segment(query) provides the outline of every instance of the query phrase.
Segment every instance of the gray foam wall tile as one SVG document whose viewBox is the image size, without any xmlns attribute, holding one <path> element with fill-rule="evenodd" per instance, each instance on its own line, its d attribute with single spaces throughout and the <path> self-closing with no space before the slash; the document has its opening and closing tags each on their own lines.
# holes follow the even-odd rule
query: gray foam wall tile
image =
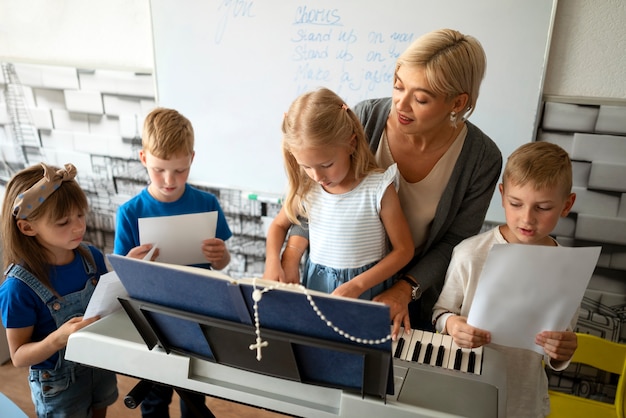
<svg viewBox="0 0 626 418">
<path fill-rule="evenodd" d="M 64 90 L 66 106 L 70 112 L 102 115 L 104 112 L 101 93 L 97 91 L 67 90 Z"/>
<path fill-rule="evenodd" d="M 608 252 L 604 252 L 604 247 L 598 259 L 597 266 L 598 267 L 610 268 L 612 254 Z"/>
<path fill-rule="evenodd" d="M 626 218 L 626 193 L 622 193 L 620 199 L 620 203 L 618 211 L 618 217 L 622 218 Z"/>
<path fill-rule="evenodd" d="M 598 117 L 595 128 L 595 132 L 612 133 L 622 134 L 626 135 L 626 106 L 621 106 L 601 105 L 599 111 Z"/>
<path fill-rule="evenodd" d="M 613 277 L 609 275 L 606 275 L 601 272 L 595 272 L 591 279 L 588 287 L 591 289 L 595 289 L 597 290 L 602 289 L 604 292 L 618 294 L 626 294 L 626 281 L 620 280 Z"/>
<path fill-rule="evenodd" d="M 561 236 L 560 237 L 557 233 L 555 236 L 556 241 L 562 246 L 567 247 L 573 247 L 575 244 L 575 239 L 571 237 Z"/>
<path fill-rule="evenodd" d="M 30 87 L 41 88 L 64 89 L 80 89 L 76 68 L 71 67 L 38 65 L 34 64 L 16 63 L 14 67 L 22 84 Z"/>
<path fill-rule="evenodd" d="M 612 253 L 611 256 L 609 267 L 614 269 L 621 270 L 626 270 L 626 249 L 622 249 L 624 250 L 617 252 L 617 251 Z"/>
<path fill-rule="evenodd" d="M 554 132 L 540 131 L 538 135 L 538 140 L 556 144 L 565 150 L 571 157 L 572 153 L 574 134 L 572 133 L 560 133 Z"/>
<path fill-rule="evenodd" d="M 607 217 L 616 217 L 617 215 L 620 201 L 619 197 L 613 194 L 594 191 L 585 188 L 577 187 L 573 187 L 572 192 L 576 193 L 576 199 L 573 207 L 572 212 L 580 214 L 589 214 Z"/>
<path fill-rule="evenodd" d="M 622 163 L 626 158 L 626 137 L 610 135 L 600 135 L 580 133 L 575 133 L 574 136 L 571 158 L 575 160 L 590 161 L 600 161 L 612 163 Z"/>
<path fill-rule="evenodd" d="M 586 214 L 579 214 L 577 219 L 575 237 L 577 239 L 606 243 L 622 245 L 626 245 L 626 219 L 618 218 L 613 218 L 597 216 Z"/>
<path fill-rule="evenodd" d="M 589 178 L 591 167 L 591 162 L 576 161 L 572 161 L 572 166 L 573 186 L 586 188 L 588 186 Z"/>
<path fill-rule="evenodd" d="M 576 225 L 576 221 L 571 217 L 566 217 L 564 218 L 560 218 L 555 228 L 551 234 L 561 237 L 574 237 Z"/>
<path fill-rule="evenodd" d="M 154 97 L 154 87 L 152 75 L 139 74 L 128 72 L 109 70 L 97 70 L 91 71 L 79 72 L 79 77 L 81 88 L 88 91 L 100 91 L 98 92 L 125 96 L 132 96 L 148 98 Z"/>
<path fill-rule="evenodd" d="M 54 109 L 58 109 L 67 110 L 65 103 L 65 98 L 63 90 L 57 90 L 46 88 L 47 89 L 40 88 L 38 89 L 33 89 L 33 93 L 35 97 L 36 104 L 38 108 Z"/>
<path fill-rule="evenodd" d="M 544 109 L 542 128 L 548 130 L 556 130 L 570 132 L 593 132 L 598 115 L 599 110 L 597 106 L 592 106 L 573 104 L 546 102 Z"/>
<path fill-rule="evenodd" d="M 592 162 L 590 171 L 588 188 L 591 188 L 601 190 L 621 192 L 626 192 L 626 154 L 624 157 L 625 161 L 621 164 L 613 163 L 607 163 L 600 161 L 596 161 Z"/>
</svg>

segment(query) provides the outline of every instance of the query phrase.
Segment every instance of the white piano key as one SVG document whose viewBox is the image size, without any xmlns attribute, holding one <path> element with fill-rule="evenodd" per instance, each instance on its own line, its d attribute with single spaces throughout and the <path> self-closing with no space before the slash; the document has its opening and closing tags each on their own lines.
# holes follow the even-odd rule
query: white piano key
<svg viewBox="0 0 626 418">
<path fill-rule="evenodd" d="M 398 338 L 400 339 L 401 337 L 404 341 L 404 342 L 401 353 L 400 352 L 399 358 L 404 359 L 405 359 L 410 349 L 410 345 L 411 335 L 402 334 L 402 336 Z"/>
<path fill-rule="evenodd" d="M 392 346 L 391 351 L 392 357 L 396 358 L 395 355 L 399 341 L 404 334 L 403 329 L 402 327 L 401 330 L 399 334 L 397 339 L 394 342 L 392 339 Z"/>
</svg>

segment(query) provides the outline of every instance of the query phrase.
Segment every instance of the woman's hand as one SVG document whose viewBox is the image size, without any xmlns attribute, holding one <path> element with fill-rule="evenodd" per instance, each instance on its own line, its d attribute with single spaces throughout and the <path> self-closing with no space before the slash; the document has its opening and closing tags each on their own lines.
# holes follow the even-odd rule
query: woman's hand
<svg viewBox="0 0 626 418">
<path fill-rule="evenodd" d="M 392 333 L 392 340 L 396 340 L 400 331 L 400 327 L 404 326 L 405 332 L 407 334 L 410 330 L 410 323 L 408 305 L 411 300 L 411 286 L 404 281 L 397 281 L 393 286 L 376 296 L 373 300 L 378 302 L 382 302 L 390 307 L 390 317 L 393 324 Z"/>
</svg>

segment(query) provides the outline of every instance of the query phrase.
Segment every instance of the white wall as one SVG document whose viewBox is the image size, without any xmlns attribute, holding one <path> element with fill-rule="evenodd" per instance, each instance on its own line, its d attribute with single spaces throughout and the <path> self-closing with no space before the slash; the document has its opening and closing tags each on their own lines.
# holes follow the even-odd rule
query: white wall
<svg viewBox="0 0 626 418">
<path fill-rule="evenodd" d="M 136 71 L 153 71 L 149 0 L 0 0 L 0 60 L 15 62 L 29 62 L 65 65 L 84 68 L 125 69 Z M 626 2 L 622 0 L 559 0 L 544 88 L 545 95 L 596 97 L 626 99 L 626 79 L 623 75 L 626 67 Z"/>
<path fill-rule="evenodd" d="M 121 69 L 146 72 L 152 72 L 153 62 L 149 0 L 0 0 L 0 61 L 59 65 L 91 69 Z"/>
<path fill-rule="evenodd" d="M 557 10 L 544 89 L 544 95 L 554 95 L 626 99 L 626 78 L 623 73 L 626 66 L 626 2 L 622 0 L 559 0 Z"/>
</svg>

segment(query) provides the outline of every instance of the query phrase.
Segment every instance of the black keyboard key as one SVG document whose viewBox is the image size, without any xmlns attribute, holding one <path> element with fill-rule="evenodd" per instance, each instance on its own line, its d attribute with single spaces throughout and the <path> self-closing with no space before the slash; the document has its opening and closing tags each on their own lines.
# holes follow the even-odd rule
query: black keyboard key
<svg viewBox="0 0 626 418">
<path fill-rule="evenodd" d="M 421 350 L 421 342 L 419 341 L 417 341 L 415 345 L 415 347 L 414 351 L 412 355 L 411 361 L 416 362 L 418 361 L 420 352 Z"/>
<path fill-rule="evenodd" d="M 400 337 L 398 341 L 394 355 L 395 358 L 400 358 L 401 356 L 405 340 L 403 339 L 405 338 Z"/>
<path fill-rule="evenodd" d="M 466 370 L 470 373 L 474 373 L 476 360 L 476 355 L 474 351 L 469 352 L 468 370 Z"/>
<path fill-rule="evenodd" d="M 459 370 L 461 369 L 462 357 L 462 351 L 459 347 L 459 349 L 457 349 L 455 355 L 454 368 L 455 370 Z"/>
<path fill-rule="evenodd" d="M 443 346 L 439 346 L 435 365 L 439 367 L 442 367 L 445 353 L 445 347 Z"/>
<path fill-rule="evenodd" d="M 424 364 L 430 364 L 432 355 L 433 347 L 434 346 L 430 343 L 429 343 L 426 348 L 426 350 L 424 358 Z"/>
</svg>

